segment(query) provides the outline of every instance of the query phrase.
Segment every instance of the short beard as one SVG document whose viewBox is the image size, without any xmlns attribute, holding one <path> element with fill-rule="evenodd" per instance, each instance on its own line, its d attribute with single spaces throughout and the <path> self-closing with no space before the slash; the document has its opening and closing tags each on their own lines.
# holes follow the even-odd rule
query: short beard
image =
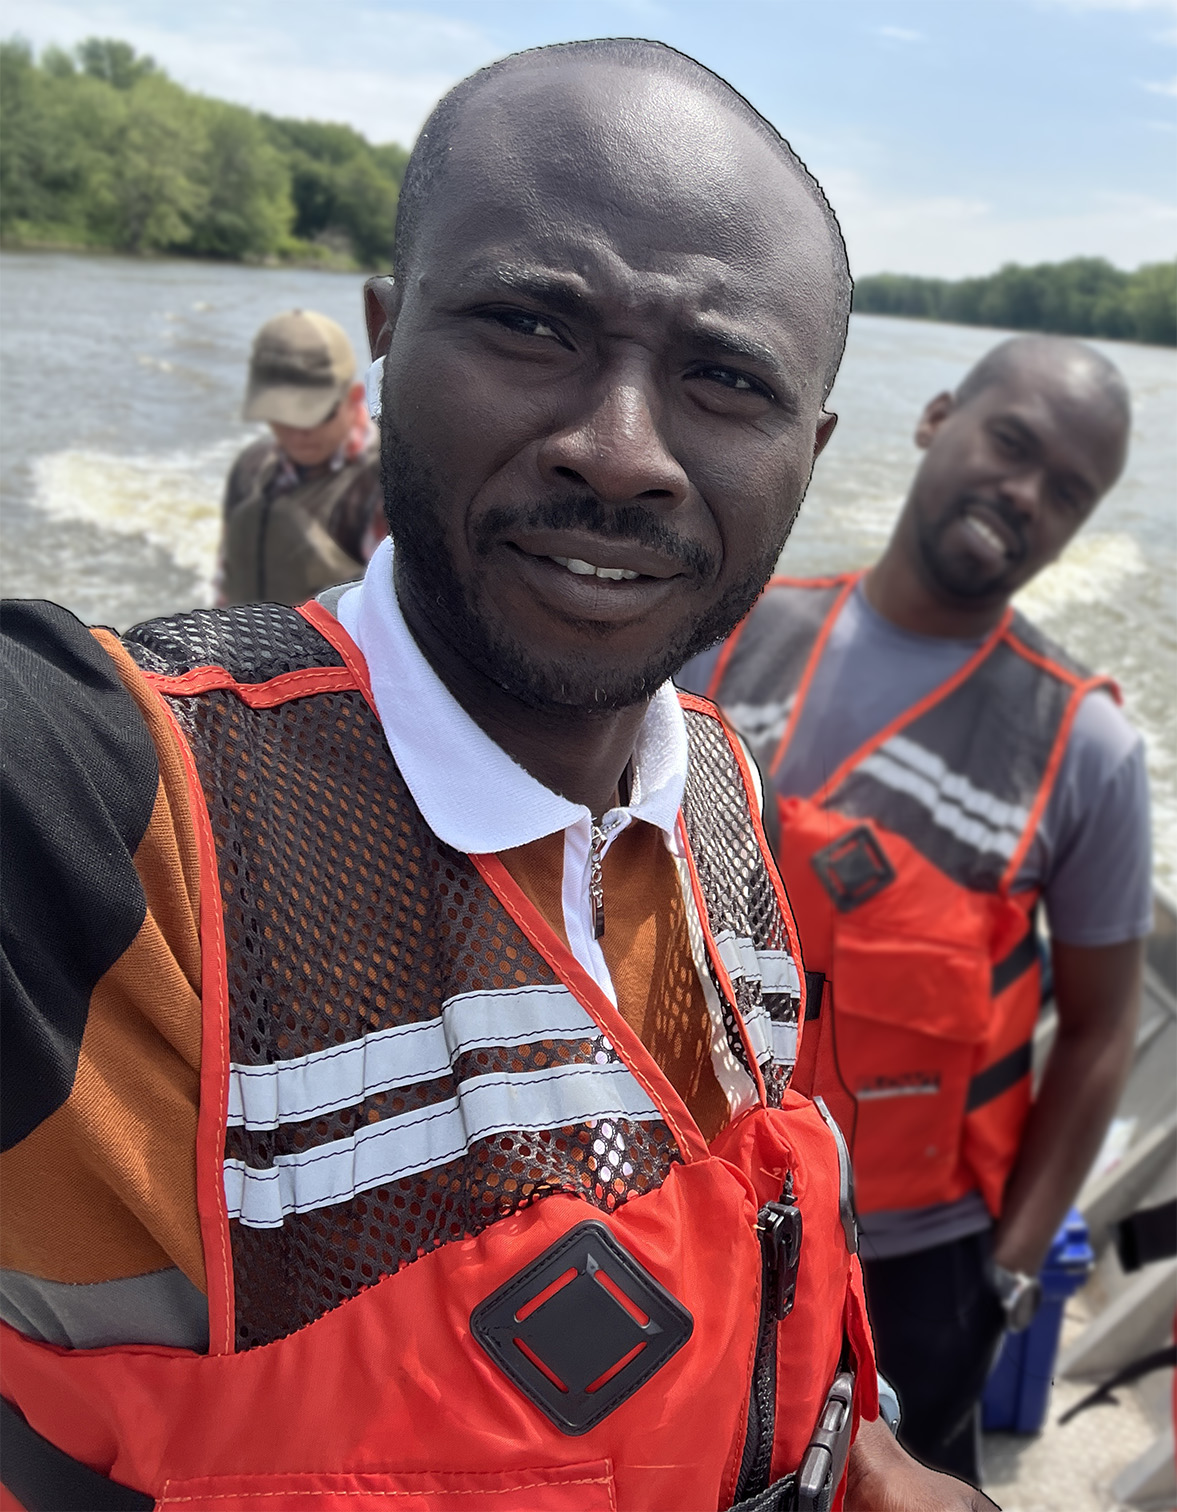
<svg viewBox="0 0 1177 1512">
<path fill-rule="evenodd" d="M 480 612 L 476 590 L 468 596 L 456 571 L 441 522 L 441 492 L 426 463 L 387 419 L 382 424 L 381 458 L 386 517 L 394 544 L 396 580 L 460 657 L 524 706 L 540 710 L 569 709 L 604 714 L 645 702 L 691 658 L 724 638 L 750 609 L 774 569 L 785 539 L 768 543 L 750 571 L 689 626 L 676 644 L 657 647 L 640 667 L 609 669 L 587 655 L 539 660 L 534 652 Z M 534 524 L 584 525 L 601 535 L 641 542 L 677 558 L 703 582 L 715 566 L 697 546 L 678 539 L 656 513 L 636 505 L 609 509 L 591 494 L 579 493 L 521 510 L 518 517 Z M 478 537 L 490 539 L 507 520 L 496 511 L 483 522 Z M 584 622 L 585 643 L 608 634 L 608 628 Z"/>
<path fill-rule="evenodd" d="M 935 521 L 929 524 L 916 514 L 916 538 L 924 568 L 935 587 L 948 598 L 976 603 L 1008 597 L 1019 586 L 1018 569 L 1026 548 L 1021 520 L 1001 499 L 984 499 L 984 503 L 1003 519 L 1021 545 L 1021 553 L 1002 570 L 987 576 L 979 576 L 963 566 L 959 571 L 939 548 L 945 533 L 965 512 L 974 495 L 966 494 L 954 500 L 951 506 Z"/>
</svg>

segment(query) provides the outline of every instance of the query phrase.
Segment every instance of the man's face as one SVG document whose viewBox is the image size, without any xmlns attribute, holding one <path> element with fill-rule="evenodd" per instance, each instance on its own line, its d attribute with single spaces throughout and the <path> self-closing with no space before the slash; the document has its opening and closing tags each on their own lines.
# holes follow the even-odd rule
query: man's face
<svg viewBox="0 0 1177 1512">
<path fill-rule="evenodd" d="M 1029 360 L 957 406 L 947 394 L 930 403 L 915 437 L 927 451 L 906 505 L 921 572 L 941 596 L 980 605 L 1004 601 L 1059 555 L 1123 469 L 1127 431 L 1122 415 L 1088 376 L 1069 369 L 1066 361 Z"/>
<path fill-rule="evenodd" d="M 301 467 L 311 468 L 323 465 L 332 458 L 347 438 L 357 419 L 357 405 L 363 401 L 363 387 L 355 384 L 339 401 L 321 423 L 312 427 L 293 427 L 270 421 L 271 429 L 278 444 L 291 460 Z"/>
<path fill-rule="evenodd" d="M 618 708 L 647 696 L 688 657 L 726 632 L 748 608 L 774 566 L 833 418 L 822 412 L 822 381 L 830 357 L 830 250 L 819 212 L 765 143 L 714 105 L 670 79 L 568 64 L 488 89 L 466 108 L 442 189 L 422 228 L 412 270 L 397 292 L 383 398 L 385 477 L 401 598 L 466 660 L 530 705 Z"/>
</svg>

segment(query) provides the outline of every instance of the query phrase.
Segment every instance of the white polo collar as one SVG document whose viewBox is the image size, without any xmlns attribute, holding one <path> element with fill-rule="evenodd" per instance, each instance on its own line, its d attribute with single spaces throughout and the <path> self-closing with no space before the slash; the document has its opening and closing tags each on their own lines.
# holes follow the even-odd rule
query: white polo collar
<svg viewBox="0 0 1177 1512">
<path fill-rule="evenodd" d="M 391 540 L 383 541 L 372 558 L 362 581 L 338 600 L 337 616 L 367 661 L 376 708 L 395 761 L 428 825 L 441 841 L 467 854 L 494 853 L 591 821 L 590 811 L 545 787 L 497 745 L 463 709 L 430 666 L 404 620 L 393 585 Z M 688 750 L 684 717 L 672 684 L 667 682 L 655 693 L 639 731 L 634 751 L 631 803 L 604 816 L 609 826 L 619 829 L 634 818 L 660 828 L 673 852 L 680 850 L 675 828 L 687 774 Z"/>
</svg>

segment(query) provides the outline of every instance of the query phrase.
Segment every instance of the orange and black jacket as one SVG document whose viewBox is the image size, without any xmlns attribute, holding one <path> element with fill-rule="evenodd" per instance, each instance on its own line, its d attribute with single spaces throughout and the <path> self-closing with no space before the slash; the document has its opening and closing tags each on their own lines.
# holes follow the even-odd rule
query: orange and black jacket
<svg viewBox="0 0 1177 1512">
<path fill-rule="evenodd" d="M 843 1148 L 821 1110 L 789 1088 L 804 1000 L 791 916 L 767 854 L 746 759 L 707 703 L 684 697 L 692 761 L 679 822 L 701 974 L 733 1117 L 709 1145 L 659 1064 L 495 857 L 458 854 L 428 831 L 382 737 L 360 653 L 328 613 L 314 605 L 202 611 L 139 627 L 120 642 L 47 605 L 15 605 L 8 621 L 10 787 L 6 799 L 3 1399 L 29 1434 L 150 1505 L 351 1508 L 465 1509 L 724 1508 L 796 1472 L 834 1382 L 857 1375 L 852 1415 L 877 1411 Z"/>
</svg>

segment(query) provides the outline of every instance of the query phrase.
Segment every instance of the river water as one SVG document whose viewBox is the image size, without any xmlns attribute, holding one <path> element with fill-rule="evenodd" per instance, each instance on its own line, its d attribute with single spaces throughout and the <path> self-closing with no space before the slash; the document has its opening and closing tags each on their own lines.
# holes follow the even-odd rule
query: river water
<svg viewBox="0 0 1177 1512">
<path fill-rule="evenodd" d="M 0 256 L 0 427 L 4 537 L 0 582 L 6 595 L 51 597 L 89 621 L 125 628 L 137 620 L 209 602 L 222 479 L 236 451 L 259 431 L 238 419 L 248 348 L 254 330 L 270 315 L 299 304 L 334 316 L 362 349 L 359 276 L 184 262 L 10 253 Z M 1120 343 L 1095 343 L 1119 364 L 1134 394 L 1133 448 L 1125 475 L 1059 563 L 1044 572 L 1021 597 L 1022 608 L 1081 659 L 1120 680 L 1127 710 L 1146 738 L 1152 775 L 1158 879 L 1173 893 L 1177 879 L 1177 394 L 1177 352 Z M 782 565 L 794 574 L 850 568 L 874 559 L 886 541 L 918 457 L 910 438 L 920 409 L 1000 338 L 994 331 L 865 316 L 853 318 L 847 355 L 831 401 L 841 421 L 821 461 Z"/>
</svg>

